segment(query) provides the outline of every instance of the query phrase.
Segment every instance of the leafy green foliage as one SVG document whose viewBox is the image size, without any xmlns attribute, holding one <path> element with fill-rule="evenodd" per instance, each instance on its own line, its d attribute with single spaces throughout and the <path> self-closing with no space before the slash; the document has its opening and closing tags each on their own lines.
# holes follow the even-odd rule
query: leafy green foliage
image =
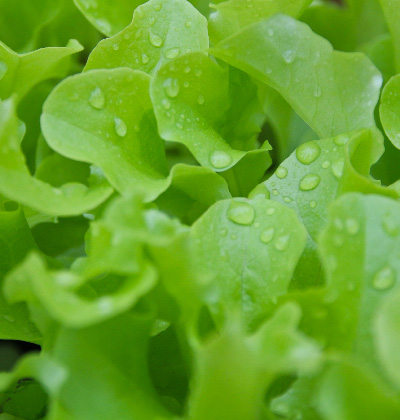
<svg viewBox="0 0 400 420">
<path fill-rule="evenodd" d="M 40 345 L 40 353 L 23 355 L 14 367 L 10 344 L 0 348 L 6 372 L 0 373 L 0 420 L 398 420 L 400 416 L 400 311 L 400 157 L 399 0 L 349 0 L 345 2 L 298 0 L 145 0 L 66 0 L 0 1 L 0 340 L 23 341 Z"/>
</svg>

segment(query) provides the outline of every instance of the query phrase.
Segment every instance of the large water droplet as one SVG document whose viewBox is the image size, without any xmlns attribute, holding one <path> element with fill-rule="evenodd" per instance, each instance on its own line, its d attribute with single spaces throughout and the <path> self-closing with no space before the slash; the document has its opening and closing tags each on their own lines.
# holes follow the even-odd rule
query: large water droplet
<svg viewBox="0 0 400 420">
<path fill-rule="evenodd" d="M 271 242 L 273 238 L 275 233 L 275 229 L 273 227 L 269 227 L 269 228 L 264 229 L 261 234 L 260 237 L 261 242 L 267 244 Z"/>
<path fill-rule="evenodd" d="M 276 176 L 281 179 L 283 179 L 287 176 L 288 172 L 288 171 L 285 167 L 281 166 L 277 168 L 276 172 Z"/>
<path fill-rule="evenodd" d="M 96 87 L 91 93 L 89 99 L 89 103 L 92 107 L 96 109 L 100 109 L 104 108 L 105 102 L 105 97 L 103 92 L 100 87 Z"/>
<path fill-rule="evenodd" d="M 180 53 L 180 49 L 178 48 L 170 48 L 165 52 L 165 56 L 170 59 L 172 59 L 178 57 Z"/>
<path fill-rule="evenodd" d="M 178 96 L 180 88 L 178 79 L 174 78 L 170 78 L 166 79 L 163 85 L 166 93 L 169 97 L 174 98 Z"/>
<path fill-rule="evenodd" d="M 222 169 L 228 167 L 232 162 L 232 158 L 229 154 L 224 151 L 220 150 L 217 150 L 212 153 L 210 157 L 210 162 L 213 167 L 217 169 Z"/>
<path fill-rule="evenodd" d="M 331 167 L 333 175 L 338 179 L 342 176 L 344 167 L 344 161 L 343 159 L 339 159 L 333 163 Z"/>
<path fill-rule="evenodd" d="M 282 251 L 286 250 L 289 244 L 290 239 L 290 235 L 285 235 L 278 238 L 275 243 L 275 247 L 278 251 Z"/>
<path fill-rule="evenodd" d="M 244 225 L 250 225 L 253 223 L 255 216 L 255 212 L 253 207 L 249 203 L 236 201 L 232 201 L 229 207 L 228 212 L 228 218 L 233 222 L 237 224 Z"/>
<path fill-rule="evenodd" d="M 321 180 L 320 176 L 319 175 L 310 173 L 303 177 L 301 181 L 300 182 L 300 189 L 304 191 L 307 191 L 315 189 L 319 184 Z"/>
<path fill-rule="evenodd" d="M 316 141 L 312 141 L 303 144 L 296 149 L 296 156 L 299 162 L 303 164 L 308 165 L 315 161 L 319 156 L 321 152 L 321 150 L 319 146 Z"/>
<path fill-rule="evenodd" d="M 125 137 L 127 133 L 127 128 L 126 124 L 121 118 L 115 117 L 114 120 L 114 126 L 116 134 L 121 137 Z"/>
<path fill-rule="evenodd" d="M 162 46 L 163 42 L 163 39 L 159 36 L 158 35 L 151 32 L 149 32 L 149 40 L 150 42 L 153 46 L 158 48 Z"/>
<path fill-rule="evenodd" d="M 387 266 L 377 272 L 374 276 L 372 282 L 373 287 L 377 290 L 386 290 L 390 288 L 394 285 L 395 281 L 395 275 L 391 267 Z"/>
</svg>

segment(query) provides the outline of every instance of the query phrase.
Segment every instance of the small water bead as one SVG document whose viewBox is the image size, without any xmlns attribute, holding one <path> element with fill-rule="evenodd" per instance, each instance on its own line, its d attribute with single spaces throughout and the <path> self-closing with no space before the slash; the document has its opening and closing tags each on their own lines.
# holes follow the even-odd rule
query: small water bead
<svg viewBox="0 0 400 420">
<path fill-rule="evenodd" d="M 299 162 L 305 165 L 309 165 L 316 160 L 319 156 L 321 152 L 321 150 L 319 146 L 316 141 L 312 141 L 303 144 L 296 149 L 296 156 Z"/>
<path fill-rule="evenodd" d="M 293 201 L 291 197 L 285 196 L 284 198 L 283 196 L 283 201 L 286 203 L 291 203 L 289 202 Z"/>
<path fill-rule="evenodd" d="M 149 20 L 149 26 L 154 26 L 155 22 L 156 24 L 156 19 L 153 17 L 152 16 Z"/>
<path fill-rule="evenodd" d="M 163 107 L 167 110 L 170 109 L 171 105 L 171 104 L 170 100 L 166 99 L 163 99 L 162 102 Z"/>
<path fill-rule="evenodd" d="M 295 57 L 295 54 L 293 50 L 286 50 L 282 55 L 283 58 L 285 62 L 289 64 L 293 62 Z"/>
<path fill-rule="evenodd" d="M 191 67 L 190 66 L 186 66 L 184 70 L 185 73 L 187 74 L 191 72 Z"/>
<path fill-rule="evenodd" d="M 359 222 L 357 220 L 350 218 L 348 219 L 346 219 L 345 224 L 346 224 L 346 228 L 349 234 L 354 235 L 358 233 L 360 228 Z"/>
<path fill-rule="evenodd" d="M 118 51 L 120 47 L 119 44 L 115 43 L 112 45 L 112 47 L 114 51 Z"/>
<path fill-rule="evenodd" d="M 274 207 L 271 207 L 267 209 L 267 215 L 271 215 L 275 214 L 276 210 Z"/>
<path fill-rule="evenodd" d="M 271 242 L 273 238 L 275 233 L 275 229 L 273 227 L 269 227 L 269 228 L 264 229 L 261 234 L 260 237 L 261 242 L 267 244 Z"/>
<path fill-rule="evenodd" d="M 288 175 L 288 171 L 285 167 L 281 166 L 277 168 L 276 172 L 276 176 L 281 179 L 283 179 Z"/>
<path fill-rule="evenodd" d="M 331 169 L 334 176 L 338 179 L 342 176 L 344 167 L 344 161 L 343 159 L 339 159 L 332 164 Z"/>
<path fill-rule="evenodd" d="M 147 54 L 143 53 L 141 58 L 142 64 L 147 64 L 149 62 L 149 58 Z"/>
<path fill-rule="evenodd" d="M 137 133 L 141 131 L 141 128 L 139 124 L 135 124 L 134 127 L 134 131 L 137 132 Z"/>
<path fill-rule="evenodd" d="M 184 87 L 187 88 L 191 85 L 190 84 L 188 81 L 185 81 L 183 84 Z"/>
<path fill-rule="evenodd" d="M 310 173 L 310 174 L 305 175 L 300 182 L 299 188 L 303 191 L 309 191 L 315 189 L 319 184 L 321 180 L 320 176 L 319 175 Z"/>
<path fill-rule="evenodd" d="M 321 97 L 322 93 L 321 88 L 318 84 L 315 88 L 314 93 L 314 95 L 316 98 Z"/>
<path fill-rule="evenodd" d="M 325 169 L 329 168 L 330 164 L 331 164 L 330 161 L 327 160 L 323 162 L 321 166 L 322 166 L 323 169 Z"/>
<path fill-rule="evenodd" d="M 160 11 L 162 8 L 162 4 L 161 3 L 156 5 L 155 4 L 154 8 L 156 11 Z"/>
<path fill-rule="evenodd" d="M 232 201 L 229 207 L 228 212 L 228 218 L 233 222 L 240 225 L 250 225 L 253 223 L 255 216 L 255 211 L 251 204 L 244 202 Z"/>
<path fill-rule="evenodd" d="M 200 69 L 196 69 L 195 72 L 196 77 L 201 77 L 203 73 L 204 72 Z"/>
<path fill-rule="evenodd" d="M 273 189 L 272 192 L 273 195 L 275 196 L 279 195 L 279 191 L 277 189 Z"/>
<path fill-rule="evenodd" d="M 311 201 L 310 202 L 310 207 L 314 209 L 315 207 L 316 209 L 317 203 L 317 202 L 313 200 Z"/>
<path fill-rule="evenodd" d="M 384 230 L 389 236 L 394 237 L 398 236 L 400 232 L 400 225 L 396 222 L 397 221 L 389 216 L 386 216 L 382 222 L 382 226 Z"/>
<path fill-rule="evenodd" d="M 217 169 L 222 169 L 228 167 L 232 162 L 232 157 L 226 152 L 221 150 L 217 150 L 212 153 L 210 157 L 210 162 L 213 167 Z"/>
<path fill-rule="evenodd" d="M 186 21 L 185 25 L 188 29 L 189 28 L 192 26 L 192 22 L 193 21 L 190 20 Z"/>
<path fill-rule="evenodd" d="M 221 238 L 222 237 L 226 237 L 228 232 L 228 229 L 226 228 L 222 228 L 220 231 Z"/>
<path fill-rule="evenodd" d="M 96 109 L 100 109 L 104 108 L 105 104 L 105 97 L 103 91 L 98 87 L 91 92 L 89 99 L 89 103 L 92 107 Z"/>
<path fill-rule="evenodd" d="M 163 85 L 165 92 L 169 97 L 174 98 L 178 96 L 180 88 L 178 79 L 174 78 L 170 78 L 166 79 Z"/>
<path fill-rule="evenodd" d="M 258 185 L 250 192 L 249 197 L 250 199 L 254 198 L 258 196 L 263 196 L 267 199 L 271 198 L 270 197 L 270 193 L 264 183 Z"/>
<path fill-rule="evenodd" d="M 127 128 L 126 124 L 121 118 L 115 117 L 114 120 L 114 127 L 116 134 L 120 137 L 125 137 L 127 133 Z"/>
<path fill-rule="evenodd" d="M 170 48 L 165 52 L 165 56 L 170 59 L 172 59 L 178 57 L 180 53 L 180 49 L 178 48 Z"/>
<path fill-rule="evenodd" d="M 205 99 L 203 95 L 200 94 L 198 97 L 197 101 L 199 105 L 203 105 L 205 103 Z"/>
<path fill-rule="evenodd" d="M 278 238 L 275 243 L 275 247 L 278 251 L 282 251 L 286 250 L 289 244 L 290 240 L 290 235 L 286 235 Z"/>
<path fill-rule="evenodd" d="M 179 129 L 183 129 L 183 125 L 181 123 L 177 122 L 176 125 L 177 128 Z"/>
<path fill-rule="evenodd" d="M 377 272 L 374 276 L 372 282 L 372 286 L 377 290 L 387 290 L 391 288 L 394 284 L 395 282 L 395 275 L 391 267 L 387 266 Z"/>
<path fill-rule="evenodd" d="M 152 45 L 157 48 L 161 47 L 163 43 L 163 39 L 159 36 L 157 34 L 153 34 L 151 31 L 149 34 L 149 40 Z"/>
<path fill-rule="evenodd" d="M 348 136 L 344 135 L 340 135 L 334 138 L 334 143 L 339 146 L 344 145 L 348 142 L 349 139 Z"/>
</svg>

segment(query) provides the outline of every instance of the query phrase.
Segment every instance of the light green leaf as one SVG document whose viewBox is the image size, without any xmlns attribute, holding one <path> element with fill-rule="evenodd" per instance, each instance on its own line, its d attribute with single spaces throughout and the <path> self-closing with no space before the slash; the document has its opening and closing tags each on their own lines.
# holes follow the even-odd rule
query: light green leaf
<svg viewBox="0 0 400 420">
<path fill-rule="evenodd" d="M 8 304 L 4 298 L 2 289 L 4 276 L 17 264 L 21 262 L 29 251 L 36 248 L 34 241 L 21 209 L 19 208 L 11 211 L 0 211 L 0 311 L 0 339 L 6 339 L 23 340 L 33 342 L 38 342 L 41 338 L 40 334 L 31 322 L 26 305 L 21 303 L 13 305 Z"/>
<path fill-rule="evenodd" d="M 400 2 L 397 0 L 378 0 L 383 10 L 386 20 L 388 27 L 393 39 L 394 50 L 394 54 L 396 65 L 397 70 L 400 71 L 400 30 L 399 26 L 400 16 Z"/>
<path fill-rule="evenodd" d="M 272 200 L 278 201 L 295 210 L 306 228 L 309 235 L 306 249 L 295 274 L 297 287 L 303 287 L 320 282 L 322 274 L 316 267 L 320 266 L 316 252 L 316 242 L 321 231 L 327 220 L 328 206 L 335 198 L 348 191 L 362 191 L 368 193 L 375 193 L 397 197 L 394 190 L 383 187 L 369 176 L 370 167 L 376 162 L 382 153 L 383 141 L 380 133 L 376 130 L 362 130 L 356 132 L 345 134 L 329 139 L 308 142 L 298 147 L 294 153 L 282 163 L 269 179 L 255 188 L 249 197 L 253 197 L 259 194 L 270 195 Z"/>
<path fill-rule="evenodd" d="M 258 196 L 255 200 L 238 199 L 221 201 L 212 206 L 192 227 L 191 236 L 195 243 L 200 267 L 213 276 L 214 296 L 209 308 L 219 325 L 232 315 L 240 313 L 246 324 L 252 324 L 271 310 L 278 297 L 286 293 L 296 265 L 305 245 L 306 233 L 293 211 L 280 204 Z"/>
<path fill-rule="evenodd" d="M 128 27 L 118 34 L 108 39 L 102 40 L 92 52 L 88 60 L 85 70 L 105 68 L 127 67 L 153 74 L 164 63 L 168 62 L 172 59 L 190 51 L 204 51 L 208 49 L 207 21 L 192 5 L 185 0 L 150 0 L 135 10 L 133 21 Z"/>
<path fill-rule="evenodd" d="M 357 129 L 370 127 L 374 125 L 373 111 L 378 100 L 382 79 L 381 75 L 365 55 L 358 53 L 346 53 L 334 51 L 327 41 L 313 33 L 308 26 L 284 15 L 277 15 L 266 21 L 262 21 L 223 41 L 212 49 L 213 54 L 244 71 L 277 90 L 293 108 L 310 126 L 321 137 L 327 137 Z"/>
<path fill-rule="evenodd" d="M 84 48 L 75 40 L 71 40 L 66 47 L 53 47 L 45 48 L 26 54 L 17 54 L 0 41 L 0 99 L 8 98 L 12 94 L 16 94 L 19 100 L 35 85 L 47 79 L 64 77 L 69 69 L 71 55 L 79 52 Z"/>
<path fill-rule="evenodd" d="M 245 1 L 241 0 L 229 0 L 214 6 L 209 18 L 210 38 L 214 44 L 239 32 L 243 29 L 255 23 L 266 19 L 278 13 L 281 13 L 295 17 L 300 16 L 311 2 L 313 0 L 249 0 Z"/>
<path fill-rule="evenodd" d="M 193 386 L 193 392 L 189 408 L 189 418 L 197 420 L 238 420 L 258 418 L 263 405 L 264 392 L 276 375 L 301 371 L 312 371 L 317 368 L 319 359 L 318 346 L 296 330 L 301 314 L 298 307 L 294 304 L 287 304 L 278 311 L 252 335 L 246 334 L 235 321 L 218 335 L 197 349 L 197 361 Z"/>
<path fill-rule="evenodd" d="M 400 74 L 391 78 L 384 88 L 382 93 L 380 109 L 379 108 L 381 121 L 386 134 L 396 148 L 400 149 L 400 118 L 399 120 L 400 112 L 400 99 L 398 96 L 400 92 Z"/>
<path fill-rule="evenodd" d="M 256 155 L 257 162 L 250 165 L 246 163 L 247 158 L 252 159 L 246 152 L 231 148 L 226 140 L 222 138 L 217 129 L 227 123 L 224 119 L 229 103 L 228 82 L 227 71 L 214 62 L 205 53 L 190 53 L 176 59 L 169 64 L 162 67 L 151 82 L 151 97 L 154 104 L 158 127 L 161 137 L 168 141 L 174 141 L 185 145 L 201 165 L 212 169 L 217 172 L 226 171 L 243 159 L 243 165 L 247 168 L 254 167 L 259 179 L 270 164 L 270 159 L 266 147 L 250 152 Z"/>
<path fill-rule="evenodd" d="M 112 190 L 107 184 L 103 182 L 91 187 L 78 183 L 65 183 L 60 188 L 56 188 L 31 176 L 25 162 L 25 158 L 20 149 L 21 136 L 19 123 L 15 113 L 15 102 L 11 99 L 0 103 L 0 192 L 9 199 L 17 201 L 40 212 L 52 215 L 68 215 L 79 214 L 96 207 L 110 196 Z"/>
<path fill-rule="evenodd" d="M 400 292 L 396 291 L 383 299 L 382 303 L 377 312 L 374 321 L 374 335 L 375 347 L 377 351 L 379 360 L 385 371 L 385 375 L 390 378 L 398 390 L 400 386 L 400 358 L 398 350 L 400 342 L 399 320 L 400 320 L 399 308 L 400 308 L 399 302 Z"/>
</svg>

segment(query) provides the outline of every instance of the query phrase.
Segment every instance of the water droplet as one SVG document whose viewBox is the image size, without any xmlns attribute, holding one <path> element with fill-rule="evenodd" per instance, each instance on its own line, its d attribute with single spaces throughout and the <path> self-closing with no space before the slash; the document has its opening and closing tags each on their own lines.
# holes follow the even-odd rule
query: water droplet
<svg viewBox="0 0 400 420">
<path fill-rule="evenodd" d="M 274 36 L 274 30 L 272 28 L 268 28 L 267 32 L 270 37 Z"/>
<path fill-rule="evenodd" d="M 250 193 L 248 197 L 250 198 L 248 199 L 252 199 L 258 196 L 263 196 L 267 199 L 269 199 L 270 195 L 270 193 L 264 183 L 257 185 Z"/>
<path fill-rule="evenodd" d="M 127 133 L 127 128 L 126 124 L 121 118 L 115 117 L 114 120 L 114 126 L 116 134 L 121 137 L 125 137 Z"/>
<path fill-rule="evenodd" d="M 170 109 L 171 105 L 171 102 L 167 99 L 163 99 L 162 102 L 163 107 L 167 110 Z"/>
<path fill-rule="evenodd" d="M 147 54 L 143 53 L 142 55 L 141 62 L 142 60 L 142 64 L 147 64 L 149 62 L 149 58 Z"/>
<path fill-rule="evenodd" d="M 170 48 L 165 52 L 165 56 L 170 59 L 172 59 L 178 57 L 180 53 L 180 49 L 178 48 Z"/>
<path fill-rule="evenodd" d="M 377 89 L 380 89 L 382 84 L 383 80 L 382 76 L 380 74 L 378 75 L 373 76 L 372 81 L 373 86 Z"/>
<path fill-rule="evenodd" d="M 161 47 L 163 43 L 163 39 L 159 36 L 150 32 L 149 33 L 149 40 L 152 45 L 157 48 Z"/>
<path fill-rule="evenodd" d="M 374 276 L 372 282 L 373 287 L 377 290 L 386 290 L 390 288 L 394 285 L 395 281 L 395 275 L 391 267 L 386 266 L 377 272 Z"/>
<path fill-rule="evenodd" d="M 114 51 L 118 51 L 120 47 L 119 44 L 115 43 L 112 45 L 112 47 Z"/>
<path fill-rule="evenodd" d="M 201 77 L 203 73 L 204 72 L 200 69 L 196 69 L 195 72 L 196 77 Z"/>
<path fill-rule="evenodd" d="M 210 162 L 213 167 L 217 169 L 222 169 L 228 167 L 232 162 L 232 158 L 229 154 L 224 151 L 220 150 L 217 150 L 212 153 L 210 157 Z"/>
<path fill-rule="evenodd" d="M 228 218 L 233 222 L 240 225 L 250 225 L 253 223 L 255 216 L 255 212 L 253 207 L 249 203 L 236 201 L 231 201 L 228 211 Z"/>
<path fill-rule="evenodd" d="M 347 143 L 349 139 L 348 136 L 344 135 L 340 135 L 334 138 L 334 143 L 339 146 L 343 145 Z"/>
<path fill-rule="evenodd" d="M 178 79 L 174 78 L 170 78 L 166 79 L 163 85 L 166 93 L 169 97 L 174 98 L 178 96 L 180 88 Z"/>
<path fill-rule="evenodd" d="M 123 37 L 125 40 L 129 40 L 131 38 L 131 34 L 129 32 L 125 32 L 123 35 Z"/>
<path fill-rule="evenodd" d="M 97 109 L 101 109 L 104 107 L 105 103 L 105 97 L 102 91 L 99 87 L 96 87 L 91 93 L 89 99 L 89 103 L 93 108 Z"/>
<path fill-rule="evenodd" d="M 278 238 L 275 243 L 275 248 L 279 251 L 284 251 L 288 247 L 290 239 L 290 235 L 286 235 Z"/>
<path fill-rule="evenodd" d="M 220 231 L 221 238 L 222 237 L 226 237 L 227 233 L 228 233 L 228 229 L 226 228 L 222 228 Z"/>
<path fill-rule="evenodd" d="M 198 97 L 197 101 L 199 105 L 203 105 L 205 103 L 205 99 L 203 95 L 200 94 Z"/>
<path fill-rule="evenodd" d="M 322 166 L 323 169 L 327 169 L 330 165 L 330 161 L 327 161 L 327 160 L 323 162 L 321 166 Z"/>
<path fill-rule="evenodd" d="M 284 167 L 283 166 L 279 166 L 276 171 L 276 176 L 281 179 L 284 179 L 287 175 L 288 174 L 288 170 Z"/>
<path fill-rule="evenodd" d="M 272 192 L 273 195 L 275 196 L 279 195 L 279 191 L 277 189 L 273 189 Z"/>
<path fill-rule="evenodd" d="M 186 66 L 184 70 L 185 73 L 187 74 L 191 72 L 191 67 L 190 66 Z"/>
<path fill-rule="evenodd" d="M 319 175 L 310 173 L 303 177 L 301 181 L 299 186 L 302 191 L 309 191 L 315 189 L 319 184 L 321 180 L 320 176 Z"/>
<path fill-rule="evenodd" d="M 286 50 L 282 55 L 283 58 L 285 62 L 289 64 L 293 62 L 295 57 L 295 54 L 293 50 Z"/>
<path fill-rule="evenodd" d="M 299 162 L 306 165 L 309 165 L 316 160 L 319 156 L 321 152 L 321 150 L 317 142 L 316 141 L 312 141 L 303 144 L 296 149 L 296 156 Z"/>
<path fill-rule="evenodd" d="M 357 234 L 360 228 L 358 221 L 352 218 L 346 219 L 346 223 L 345 221 L 347 231 L 352 235 L 353 235 Z"/>
<path fill-rule="evenodd" d="M 8 68 L 7 64 L 1 61 L 0 62 L 0 81 L 6 73 L 8 69 Z"/>
<path fill-rule="evenodd" d="M 186 21 L 185 25 L 188 29 L 189 28 L 192 26 L 192 22 L 193 21 L 190 20 Z"/>
<path fill-rule="evenodd" d="M 273 238 L 275 233 L 275 229 L 273 227 L 269 227 L 269 228 L 264 229 L 261 234 L 260 237 L 261 242 L 267 244 L 271 242 Z"/>
<path fill-rule="evenodd" d="M 267 210 L 267 215 L 271 215 L 275 214 L 276 210 L 274 207 L 269 207 Z"/>
<path fill-rule="evenodd" d="M 237 239 L 237 235 L 235 234 L 233 234 L 229 237 L 233 240 Z"/>
<path fill-rule="evenodd" d="M 284 196 L 286 197 L 283 197 L 283 201 L 286 203 L 290 203 L 292 200 L 292 198 L 288 196 Z"/>
<path fill-rule="evenodd" d="M 156 19 L 153 17 L 152 16 L 149 20 L 149 26 L 154 26 L 155 22 L 156 24 Z"/>
<path fill-rule="evenodd" d="M 390 217 L 391 216 L 386 216 L 383 221 L 382 226 L 384 230 L 389 236 L 394 237 L 398 236 L 400 232 L 400 227 L 396 220 Z"/>
<path fill-rule="evenodd" d="M 320 98 L 322 94 L 321 89 L 321 88 L 318 84 L 315 88 L 314 92 L 314 96 L 318 98 L 319 96 Z"/>
<path fill-rule="evenodd" d="M 338 179 L 342 176 L 344 167 L 344 161 L 343 159 L 339 159 L 333 163 L 331 167 L 333 175 Z"/>
<path fill-rule="evenodd" d="M 311 201 L 310 202 L 310 207 L 312 208 L 316 208 L 317 204 L 317 202 L 313 200 Z"/>
<path fill-rule="evenodd" d="M 162 8 L 162 4 L 160 3 L 161 4 L 156 4 L 154 7 L 154 8 L 156 11 L 160 11 Z"/>
</svg>

